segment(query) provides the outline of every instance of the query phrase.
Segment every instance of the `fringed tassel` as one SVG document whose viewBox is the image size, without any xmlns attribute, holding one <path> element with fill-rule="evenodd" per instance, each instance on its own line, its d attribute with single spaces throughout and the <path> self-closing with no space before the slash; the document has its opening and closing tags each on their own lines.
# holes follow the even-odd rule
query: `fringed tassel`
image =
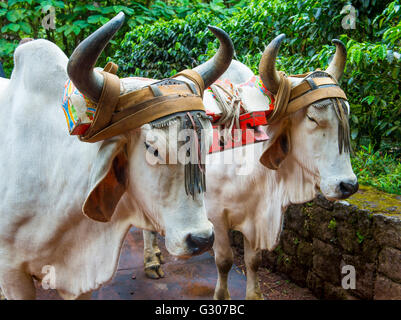
<svg viewBox="0 0 401 320">
<path fill-rule="evenodd" d="M 199 164 L 195 164 L 189 163 L 185 165 L 185 185 L 186 193 L 194 198 L 196 193 L 202 193 L 206 191 L 205 174 L 205 173 L 200 171 L 198 165 Z"/>
<path fill-rule="evenodd" d="M 340 155 L 343 151 L 351 154 L 352 150 L 350 140 L 350 130 L 349 123 L 348 114 L 346 110 L 347 108 L 344 102 L 339 100 L 337 97 L 333 102 L 334 104 L 334 108 L 339 121 L 338 128 L 338 139 L 339 151 Z"/>
<path fill-rule="evenodd" d="M 151 124 L 153 128 L 155 128 L 159 129 L 164 128 L 170 126 L 178 121 L 177 117 L 172 119 L 168 119 L 159 121 L 155 121 Z"/>
<path fill-rule="evenodd" d="M 206 191 L 205 165 L 204 166 L 206 154 L 204 153 L 205 147 L 201 137 L 202 124 L 201 124 L 200 119 L 211 120 L 213 119 L 204 112 L 196 111 L 189 112 L 182 112 L 161 118 L 150 123 L 153 128 L 158 128 L 158 129 L 167 127 L 180 120 L 182 125 L 182 129 L 192 129 L 194 134 L 190 137 L 191 145 L 187 151 L 189 153 L 190 159 L 189 163 L 184 166 L 185 180 L 185 186 L 186 194 L 190 195 L 194 198 L 196 193 L 201 193 Z"/>
<path fill-rule="evenodd" d="M 189 153 L 190 159 L 189 163 L 185 165 L 185 185 L 186 193 L 194 198 L 196 193 L 202 193 L 206 191 L 206 185 L 205 170 L 203 152 L 204 148 L 203 144 L 201 140 L 201 133 L 202 125 L 197 117 L 193 117 L 188 111 L 187 116 L 189 121 L 186 121 L 185 128 L 192 127 L 193 133 L 190 138 L 191 144 L 189 149 Z"/>
</svg>

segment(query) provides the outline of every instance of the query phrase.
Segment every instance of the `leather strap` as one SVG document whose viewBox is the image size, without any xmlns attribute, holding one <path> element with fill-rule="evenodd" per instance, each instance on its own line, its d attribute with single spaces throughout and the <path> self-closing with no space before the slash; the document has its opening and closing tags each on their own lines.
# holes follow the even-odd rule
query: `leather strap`
<svg viewBox="0 0 401 320">
<path fill-rule="evenodd" d="M 176 100 L 185 97 L 196 97 L 201 98 L 198 96 L 187 94 L 184 96 L 180 94 L 175 94 L 174 92 L 174 94 L 158 96 L 150 99 L 146 99 L 142 100 L 142 102 L 134 104 L 128 105 L 127 106 L 127 107 L 120 111 L 113 114 L 112 121 L 113 123 L 120 120 L 125 117 L 133 113 L 136 113 L 149 107 L 155 104 L 163 103 L 169 100 Z M 187 105 L 189 100 L 185 100 Z"/>
<path fill-rule="evenodd" d="M 308 91 L 317 88 L 312 88 L 311 85 L 309 81 L 306 81 L 301 83 L 295 87 L 291 90 L 290 100 L 292 100 L 307 92 Z M 324 85 L 328 85 L 333 84 L 331 85 L 336 85 L 336 82 L 332 79 L 328 77 L 320 78 L 309 78 L 307 79 L 311 81 L 318 87 Z"/>
<path fill-rule="evenodd" d="M 173 76 L 173 78 L 175 78 L 179 76 L 183 76 L 187 78 L 193 82 L 198 86 L 199 91 L 199 95 L 203 98 L 203 94 L 205 89 L 204 87 L 204 83 L 203 79 L 200 75 L 200 74 L 195 71 L 190 69 L 187 69 L 180 72 Z"/>
<path fill-rule="evenodd" d="M 347 98 L 344 92 L 341 88 L 337 86 L 331 87 L 323 87 L 313 90 L 312 90 L 289 102 L 287 108 L 286 113 L 292 113 L 315 102 L 319 100 L 330 98 L 341 98 L 347 100 Z"/>
<path fill-rule="evenodd" d="M 315 77 L 317 78 L 308 77 L 312 72 L 300 75 L 292 75 L 288 77 L 281 71 L 280 74 L 280 83 L 278 91 L 275 97 L 275 107 L 272 112 L 268 117 L 269 124 L 272 124 L 289 115 L 322 99 L 335 98 L 341 98 L 347 101 L 347 98 L 344 92 L 339 86 L 337 80 L 328 74 L 327 77 Z M 289 77 L 307 78 L 295 87 L 291 89 L 291 83 Z"/>
<path fill-rule="evenodd" d="M 117 108 L 116 106 L 116 111 L 121 111 L 126 109 L 133 105 L 135 105 L 144 101 L 150 100 L 155 97 L 154 92 L 149 85 L 139 90 L 134 91 L 123 95 L 119 97 L 119 102 Z M 162 86 L 158 87 L 158 88 L 163 96 L 173 94 L 182 94 L 182 97 L 191 93 L 189 90 L 187 85 L 183 84 L 178 84 L 176 85 Z"/>
<path fill-rule="evenodd" d="M 104 68 L 103 71 L 114 74 L 114 75 L 117 74 L 118 69 L 118 65 L 116 65 L 116 64 L 112 62 L 108 62 Z"/>
<path fill-rule="evenodd" d="M 104 128 L 109 124 L 116 106 L 118 104 L 120 92 L 120 81 L 118 77 L 114 74 L 103 71 L 99 72 L 103 75 L 104 79 L 104 83 L 101 95 L 97 107 L 97 111 L 95 114 L 92 124 L 89 128 L 85 133 L 85 134 L 79 137 L 80 140 L 86 142 L 92 142 L 91 137 L 97 132 Z"/>
<path fill-rule="evenodd" d="M 281 119 L 287 115 L 287 109 L 290 96 L 291 92 L 291 81 L 287 77 L 284 72 L 279 72 L 280 80 L 280 85 L 277 93 L 275 96 L 275 106 L 268 118 L 269 123 L 271 124 Z"/>
<path fill-rule="evenodd" d="M 177 112 L 186 111 L 204 110 L 203 100 L 198 96 L 185 98 L 185 104 L 181 103 L 183 102 L 182 97 L 170 98 L 168 100 L 152 104 L 147 107 L 130 114 L 111 124 L 102 130 L 95 134 L 85 142 L 95 142 L 109 138 L 139 127 L 145 124 L 160 118 Z"/>
<path fill-rule="evenodd" d="M 102 93 L 97 106 L 97 111 L 91 126 L 84 135 L 79 137 L 81 141 L 88 142 L 97 142 L 123 133 L 165 116 L 179 112 L 198 111 L 205 111 L 202 98 L 204 87 L 203 78 L 195 71 L 189 69 L 179 73 L 174 77 L 183 76 L 194 82 L 198 88 L 199 94 L 194 85 L 178 80 L 165 79 L 154 83 L 142 89 L 120 96 L 120 81 L 116 74 L 118 66 L 110 61 L 100 73 L 104 76 L 104 83 Z"/>
</svg>

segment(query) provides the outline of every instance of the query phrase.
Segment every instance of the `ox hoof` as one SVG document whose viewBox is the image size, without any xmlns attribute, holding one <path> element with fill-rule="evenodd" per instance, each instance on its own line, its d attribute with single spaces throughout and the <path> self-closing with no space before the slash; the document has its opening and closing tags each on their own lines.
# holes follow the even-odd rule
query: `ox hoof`
<svg viewBox="0 0 401 320">
<path fill-rule="evenodd" d="M 216 300 L 231 300 L 230 294 L 229 294 L 228 290 L 219 290 L 215 291 L 213 299 Z"/>
<path fill-rule="evenodd" d="M 6 300 L 6 299 L 0 287 L 0 302 L 2 300 Z"/>
<path fill-rule="evenodd" d="M 154 265 L 146 267 L 145 268 L 145 276 L 151 279 L 156 279 L 163 278 L 165 275 L 160 265 Z"/>
<path fill-rule="evenodd" d="M 245 299 L 248 300 L 264 300 L 263 295 L 259 292 L 257 293 L 247 294 Z"/>
</svg>

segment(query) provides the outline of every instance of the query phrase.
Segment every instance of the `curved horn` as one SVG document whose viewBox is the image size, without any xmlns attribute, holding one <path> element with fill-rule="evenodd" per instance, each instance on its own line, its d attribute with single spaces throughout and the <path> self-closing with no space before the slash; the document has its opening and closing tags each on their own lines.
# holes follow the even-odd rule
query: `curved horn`
<svg viewBox="0 0 401 320">
<path fill-rule="evenodd" d="M 277 71 L 275 66 L 276 60 L 279 50 L 281 43 L 285 38 L 285 34 L 281 34 L 273 39 L 266 48 L 261 58 L 259 65 L 259 73 L 263 83 L 268 90 L 274 94 L 278 92 L 280 81 L 280 77 Z"/>
<path fill-rule="evenodd" d="M 208 26 L 208 28 L 218 39 L 220 43 L 219 49 L 215 55 L 209 60 L 193 69 L 200 74 L 204 82 L 204 88 L 206 89 L 218 79 L 227 69 L 231 63 L 233 57 L 234 51 L 234 47 L 232 42 L 229 36 L 226 32 L 219 28 L 214 26 Z"/>
<path fill-rule="evenodd" d="M 331 74 L 338 82 L 343 74 L 345 68 L 347 56 L 347 51 L 345 46 L 343 42 L 337 39 L 332 39 L 332 43 L 336 45 L 336 51 L 333 59 L 326 70 L 326 72 L 330 74 Z"/>
<path fill-rule="evenodd" d="M 120 12 L 117 16 L 112 19 L 92 34 L 79 44 L 72 54 L 67 65 L 67 70 L 69 77 L 80 92 L 95 102 L 99 100 L 102 92 L 104 79 L 102 75 L 93 70 L 98 58 L 110 40 L 123 24 L 125 17 L 124 13 Z"/>
</svg>

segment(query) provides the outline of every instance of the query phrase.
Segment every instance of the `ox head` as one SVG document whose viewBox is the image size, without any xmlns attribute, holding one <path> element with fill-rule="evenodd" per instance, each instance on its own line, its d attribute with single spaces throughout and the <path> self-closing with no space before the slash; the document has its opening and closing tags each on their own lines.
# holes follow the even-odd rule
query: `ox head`
<svg viewBox="0 0 401 320">
<path fill-rule="evenodd" d="M 178 131 L 182 126 L 182 118 L 171 119 L 167 126 L 156 126 L 150 123 L 103 141 L 101 145 L 95 162 L 91 170 L 90 187 L 83 209 L 84 213 L 92 219 L 100 221 L 109 221 L 122 197 L 132 211 L 140 211 L 159 233 L 164 234 L 167 248 L 171 254 L 179 256 L 188 256 L 201 253 L 211 247 L 214 237 L 212 224 L 208 221 L 205 208 L 203 190 L 196 189 L 192 194 L 187 194 L 185 182 L 185 164 L 178 162 L 170 163 L 168 159 L 175 158 L 172 154 L 183 142 L 171 138 L 167 131 Z M 82 42 L 73 53 L 69 60 L 67 70 L 70 78 L 81 92 L 95 102 L 99 101 L 103 91 L 104 77 L 94 69 L 97 59 L 109 41 L 121 26 L 125 16 L 121 13 Z M 218 28 L 208 27 L 220 41 L 220 48 L 213 58 L 194 69 L 202 78 L 206 88 L 218 78 L 229 66 L 233 53 L 233 45 L 227 34 Z M 204 129 L 211 129 L 210 120 L 198 117 Z M 149 156 L 163 158 L 161 162 L 149 161 Z M 120 79 L 123 83 L 130 79 Z M 143 82 L 142 87 L 149 83 Z"/>
<path fill-rule="evenodd" d="M 292 113 L 285 112 L 274 121 L 270 129 L 271 140 L 261 159 L 262 164 L 271 169 L 278 169 L 285 157 L 291 157 L 305 170 L 309 173 L 326 198 L 330 200 L 345 199 L 358 190 L 358 183 L 350 162 L 350 150 L 349 125 L 348 120 L 350 109 L 348 102 L 344 99 L 319 97 L 318 100 L 308 103 Z M 329 77 L 338 82 L 343 74 L 346 62 L 346 48 L 340 40 L 332 40 L 336 47 L 336 54 L 326 71 L 317 71 L 301 77 L 291 77 L 286 78 L 276 70 L 275 64 L 280 45 L 285 36 L 280 34 L 267 46 L 260 63 L 259 70 L 262 81 L 266 88 L 275 95 L 279 93 L 281 81 L 289 81 L 291 90 L 298 85 L 311 79 Z"/>
</svg>

